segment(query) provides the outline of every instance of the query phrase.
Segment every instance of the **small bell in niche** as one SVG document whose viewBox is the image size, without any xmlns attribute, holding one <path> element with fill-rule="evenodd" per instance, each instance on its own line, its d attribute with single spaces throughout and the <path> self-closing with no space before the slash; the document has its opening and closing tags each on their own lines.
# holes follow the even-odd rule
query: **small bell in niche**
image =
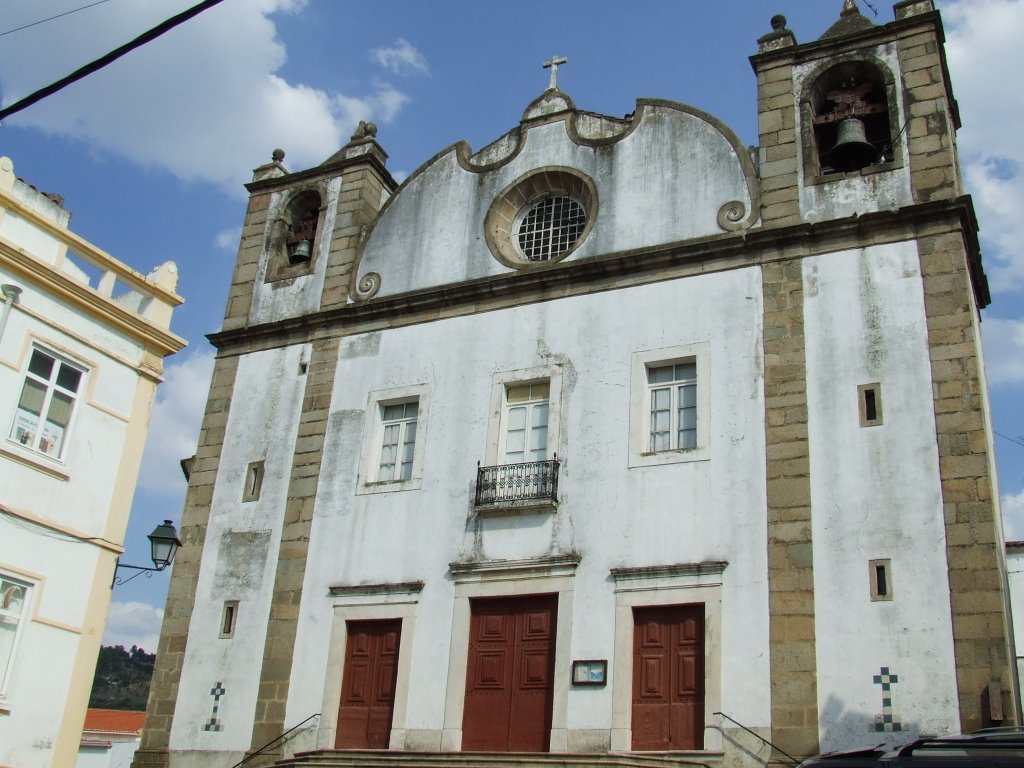
<svg viewBox="0 0 1024 768">
<path fill-rule="evenodd" d="M 312 257 L 312 249 L 316 226 L 316 218 L 314 214 L 308 213 L 295 225 L 290 227 L 291 232 L 286 242 L 289 261 L 293 264 L 310 261 Z"/>
</svg>

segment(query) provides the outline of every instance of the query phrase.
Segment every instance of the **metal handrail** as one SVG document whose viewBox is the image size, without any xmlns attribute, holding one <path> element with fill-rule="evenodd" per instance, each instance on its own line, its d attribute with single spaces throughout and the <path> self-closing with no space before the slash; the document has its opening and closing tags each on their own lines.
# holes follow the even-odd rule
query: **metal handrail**
<svg viewBox="0 0 1024 768">
<path fill-rule="evenodd" d="M 557 501 L 559 462 L 556 455 L 552 460 L 537 461 L 491 466 L 481 466 L 478 461 L 475 500 L 476 505 L 529 500 L 546 500 Z"/>
<path fill-rule="evenodd" d="M 232 768 L 238 768 L 254 757 L 260 754 L 279 741 L 280 741 L 309 721 L 315 718 L 320 717 L 321 713 L 317 713 L 312 715 L 286 731 L 255 751 L 249 754 L 239 762 L 235 764 Z"/>
<path fill-rule="evenodd" d="M 728 715 L 722 712 L 714 712 L 711 714 L 723 717 L 732 722 L 758 739 L 779 753 L 783 755 L 793 762 L 794 765 L 799 765 L 800 761 L 795 758 L 760 735 Z"/>
</svg>

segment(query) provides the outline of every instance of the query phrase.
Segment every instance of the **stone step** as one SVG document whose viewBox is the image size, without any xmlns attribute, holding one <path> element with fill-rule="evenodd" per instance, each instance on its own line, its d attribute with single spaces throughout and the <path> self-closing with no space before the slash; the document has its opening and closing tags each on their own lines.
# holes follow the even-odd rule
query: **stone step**
<svg viewBox="0 0 1024 768">
<path fill-rule="evenodd" d="M 431 752 L 383 750 L 319 750 L 299 753 L 274 764 L 279 768 L 603 768 L 715 768 L 721 764 L 722 753 L 694 752 L 678 752 L 650 754 L 620 753 L 586 754 L 564 753 Z"/>
</svg>

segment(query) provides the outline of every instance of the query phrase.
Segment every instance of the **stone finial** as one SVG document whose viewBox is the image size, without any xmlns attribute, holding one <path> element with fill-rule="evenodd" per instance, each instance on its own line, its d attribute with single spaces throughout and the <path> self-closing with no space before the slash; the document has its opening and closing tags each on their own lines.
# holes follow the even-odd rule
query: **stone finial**
<svg viewBox="0 0 1024 768">
<path fill-rule="evenodd" d="M 763 36 L 758 39 L 758 47 L 759 53 L 764 53 L 782 48 L 796 45 L 796 39 L 794 34 L 786 27 L 787 21 L 786 17 L 781 14 L 775 14 L 770 21 L 772 31 Z"/>
<path fill-rule="evenodd" d="M 377 134 L 377 127 L 375 123 L 361 120 L 358 125 L 355 131 L 351 137 L 350 142 L 360 142 L 374 139 Z"/>
<path fill-rule="evenodd" d="M 838 37 L 857 32 L 874 28 L 876 25 L 862 14 L 855 0 L 844 0 L 839 20 L 828 29 L 819 39 L 826 39 Z"/>
<path fill-rule="evenodd" d="M 272 157 L 271 162 L 262 165 L 253 170 L 253 182 L 261 181 L 268 178 L 277 178 L 288 174 L 288 170 L 284 167 L 282 162 L 285 156 L 285 151 L 280 148 L 275 148 L 272 152 Z"/>
</svg>

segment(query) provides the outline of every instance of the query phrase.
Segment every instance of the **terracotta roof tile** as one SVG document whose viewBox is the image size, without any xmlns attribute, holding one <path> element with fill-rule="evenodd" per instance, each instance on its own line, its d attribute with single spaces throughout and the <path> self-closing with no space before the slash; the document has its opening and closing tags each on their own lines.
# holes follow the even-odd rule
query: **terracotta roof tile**
<svg viewBox="0 0 1024 768">
<path fill-rule="evenodd" d="M 106 709 L 88 708 L 83 731 L 92 732 L 137 733 L 142 729 L 146 713 L 142 711 L 127 711 Z"/>
</svg>

